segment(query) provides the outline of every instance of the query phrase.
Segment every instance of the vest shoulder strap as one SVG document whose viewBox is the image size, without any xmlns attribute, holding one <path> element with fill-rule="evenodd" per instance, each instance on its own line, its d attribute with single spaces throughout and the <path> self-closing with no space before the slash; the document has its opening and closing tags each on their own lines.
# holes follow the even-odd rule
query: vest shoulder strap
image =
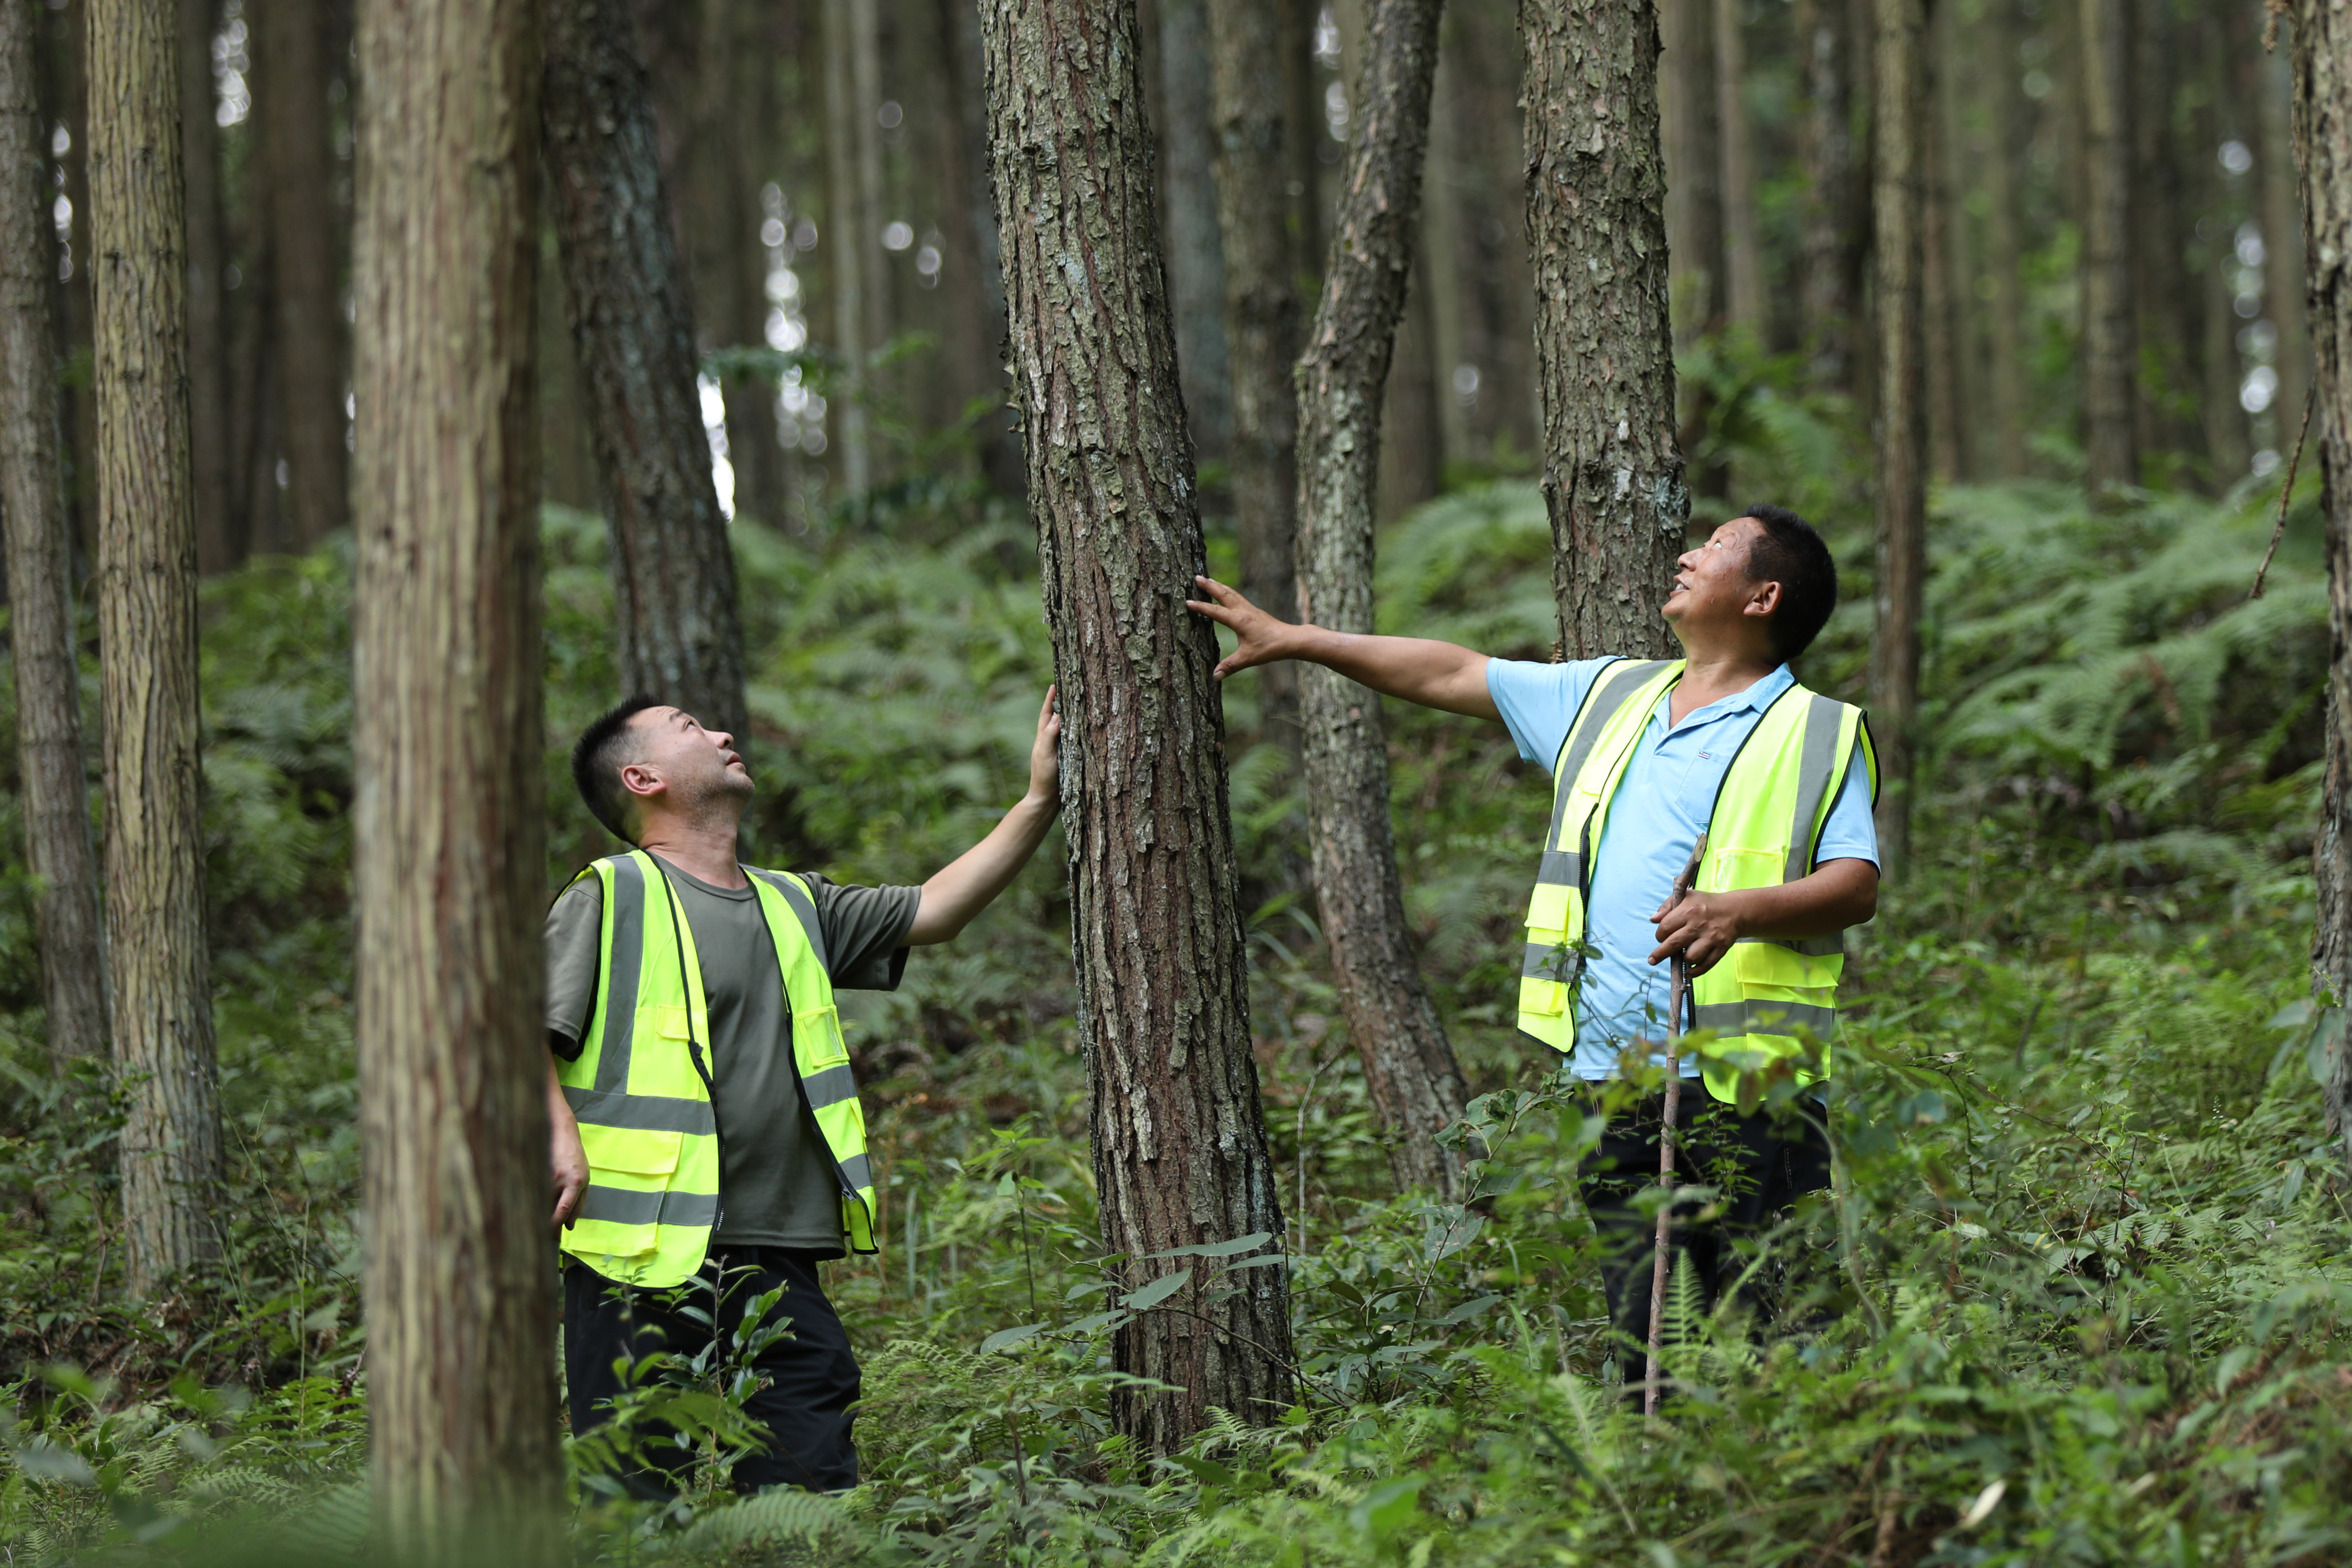
<svg viewBox="0 0 2352 1568">
<path fill-rule="evenodd" d="M 804 880 L 793 873 L 746 868 L 749 875 L 773 889 L 782 897 L 799 922 L 816 958 L 819 967 L 830 971 L 829 956 L 822 923 L 817 911 L 813 891 Z"/>
</svg>

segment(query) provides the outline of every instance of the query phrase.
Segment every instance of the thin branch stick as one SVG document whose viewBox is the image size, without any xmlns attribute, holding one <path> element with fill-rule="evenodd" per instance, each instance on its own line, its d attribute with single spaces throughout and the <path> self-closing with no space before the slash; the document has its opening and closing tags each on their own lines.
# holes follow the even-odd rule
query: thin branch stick
<svg viewBox="0 0 2352 1568">
<path fill-rule="evenodd" d="M 2263 596 L 2266 575 L 2284 534 L 2291 495 L 2315 403 L 2315 384 L 2307 397 L 2298 437 L 2284 478 L 2274 527 L 2248 597 L 2251 602 Z"/>
</svg>

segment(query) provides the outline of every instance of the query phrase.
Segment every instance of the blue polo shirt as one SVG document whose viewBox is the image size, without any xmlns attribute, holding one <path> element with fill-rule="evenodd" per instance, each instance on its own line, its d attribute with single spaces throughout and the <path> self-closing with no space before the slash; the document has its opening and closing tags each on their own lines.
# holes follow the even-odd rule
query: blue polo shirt
<svg viewBox="0 0 2352 1568">
<path fill-rule="evenodd" d="M 1748 688 L 1694 711 L 1669 730 L 1670 690 L 1662 694 L 1610 805 L 1591 871 L 1587 940 L 1599 951 L 1585 965 L 1578 1000 L 1579 1029 L 1570 1068 L 1580 1079 L 1613 1077 L 1623 1044 L 1636 1038 L 1664 1039 L 1669 985 L 1668 964 L 1647 963 L 1657 942 L 1653 915 L 1666 898 L 1705 828 L 1730 760 L 1772 702 L 1796 682 L 1784 664 Z M 1488 664 L 1488 689 L 1524 759 L 1552 767 L 1579 708 L 1608 659 L 1550 664 L 1494 659 Z M 1828 815 L 1815 859 L 1858 858 L 1878 862 L 1866 772 L 1857 755 Z M 1685 1076 L 1697 1076 L 1697 1064 L 1687 1063 Z"/>
</svg>

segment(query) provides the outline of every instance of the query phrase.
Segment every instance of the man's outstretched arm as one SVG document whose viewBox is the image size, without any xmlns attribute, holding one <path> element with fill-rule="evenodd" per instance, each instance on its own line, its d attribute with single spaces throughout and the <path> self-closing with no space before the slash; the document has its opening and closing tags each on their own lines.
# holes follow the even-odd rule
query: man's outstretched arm
<svg viewBox="0 0 2352 1568">
<path fill-rule="evenodd" d="M 1043 840 L 1058 809 L 1058 739 L 1062 722 L 1055 710 L 1055 689 L 1048 687 L 1033 748 L 1030 789 L 982 841 L 922 884 L 918 914 L 905 939 L 908 945 L 937 944 L 952 939 L 1013 881 Z"/>
<path fill-rule="evenodd" d="M 1284 659 L 1298 659 L 1320 664 L 1373 690 L 1427 707 L 1501 722 L 1501 715 L 1486 686 L 1488 657 L 1450 643 L 1428 639 L 1332 632 L 1314 626 L 1286 623 L 1250 603 L 1236 591 L 1204 576 L 1195 580 L 1208 599 L 1188 601 L 1188 607 L 1236 633 L 1239 646 L 1218 664 L 1213 674 L 1221 679 L 1238 670 Z"/>
</svg>

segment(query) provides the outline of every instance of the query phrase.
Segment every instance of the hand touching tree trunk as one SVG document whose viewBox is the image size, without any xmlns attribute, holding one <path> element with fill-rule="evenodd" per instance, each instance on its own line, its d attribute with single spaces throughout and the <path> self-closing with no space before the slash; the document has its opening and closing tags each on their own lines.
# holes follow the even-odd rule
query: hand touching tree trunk
<svg viewBox="0 0 2352 1568">
<path fill-rule="evenodd" d="M 1134 0 L 989 0 L 983 11 L 991 150 L 1015 373 L 1064 724 L 1063 818 L 1071 857 L 1074 951 L 1104 1237 L 1131 1288 L 1173 1268 L 1146 1255 L 1283 1229 L 1258 1096 L 1225 773 L 1213 628 L 1183 608 L 1203 553 L 1140 100 Z M 1271 1266 L 1242 1272 L 1235 1291 L 1212 1298 L 1205 1268 L 1166 1307 L 1136 1317 L 1113 1338 L 1117 1368 L 1176 1385 L 1168 1393 L 1123 1388 L 1113 1394 L 1113 1419 L 1147 1453 L 1173 1451 L 1219 1407 L 1249 1421 L 1269 1421 L 1290 1404 L 1293 1376 L 1285 1270 Z"/>
<path fill-rule="evenodd" d="M 1361 116 L 1346 171 L 1321 300 L 1298 371 L 1299 574 L 1301 618 L 1332 631 L 1360 634 L 1373 630 L 1374 491 L 1380 467 L 1381 403 L 1413 255 L 1441 0 L 1373 0 L 1367 9 L 1364 64 L 1350 113 Z M 1386 734 L 1380 698 L 1318 664 L 1299 670 L 1303 742 L 1318 900 L 1342 1002 L 1400 1186 L 1454 1191 L 1456 1165 L 1434 1135 L 1459 1116 L 1468 1092 L 1412 950 L 1394 854 Z"/>
</svg>

